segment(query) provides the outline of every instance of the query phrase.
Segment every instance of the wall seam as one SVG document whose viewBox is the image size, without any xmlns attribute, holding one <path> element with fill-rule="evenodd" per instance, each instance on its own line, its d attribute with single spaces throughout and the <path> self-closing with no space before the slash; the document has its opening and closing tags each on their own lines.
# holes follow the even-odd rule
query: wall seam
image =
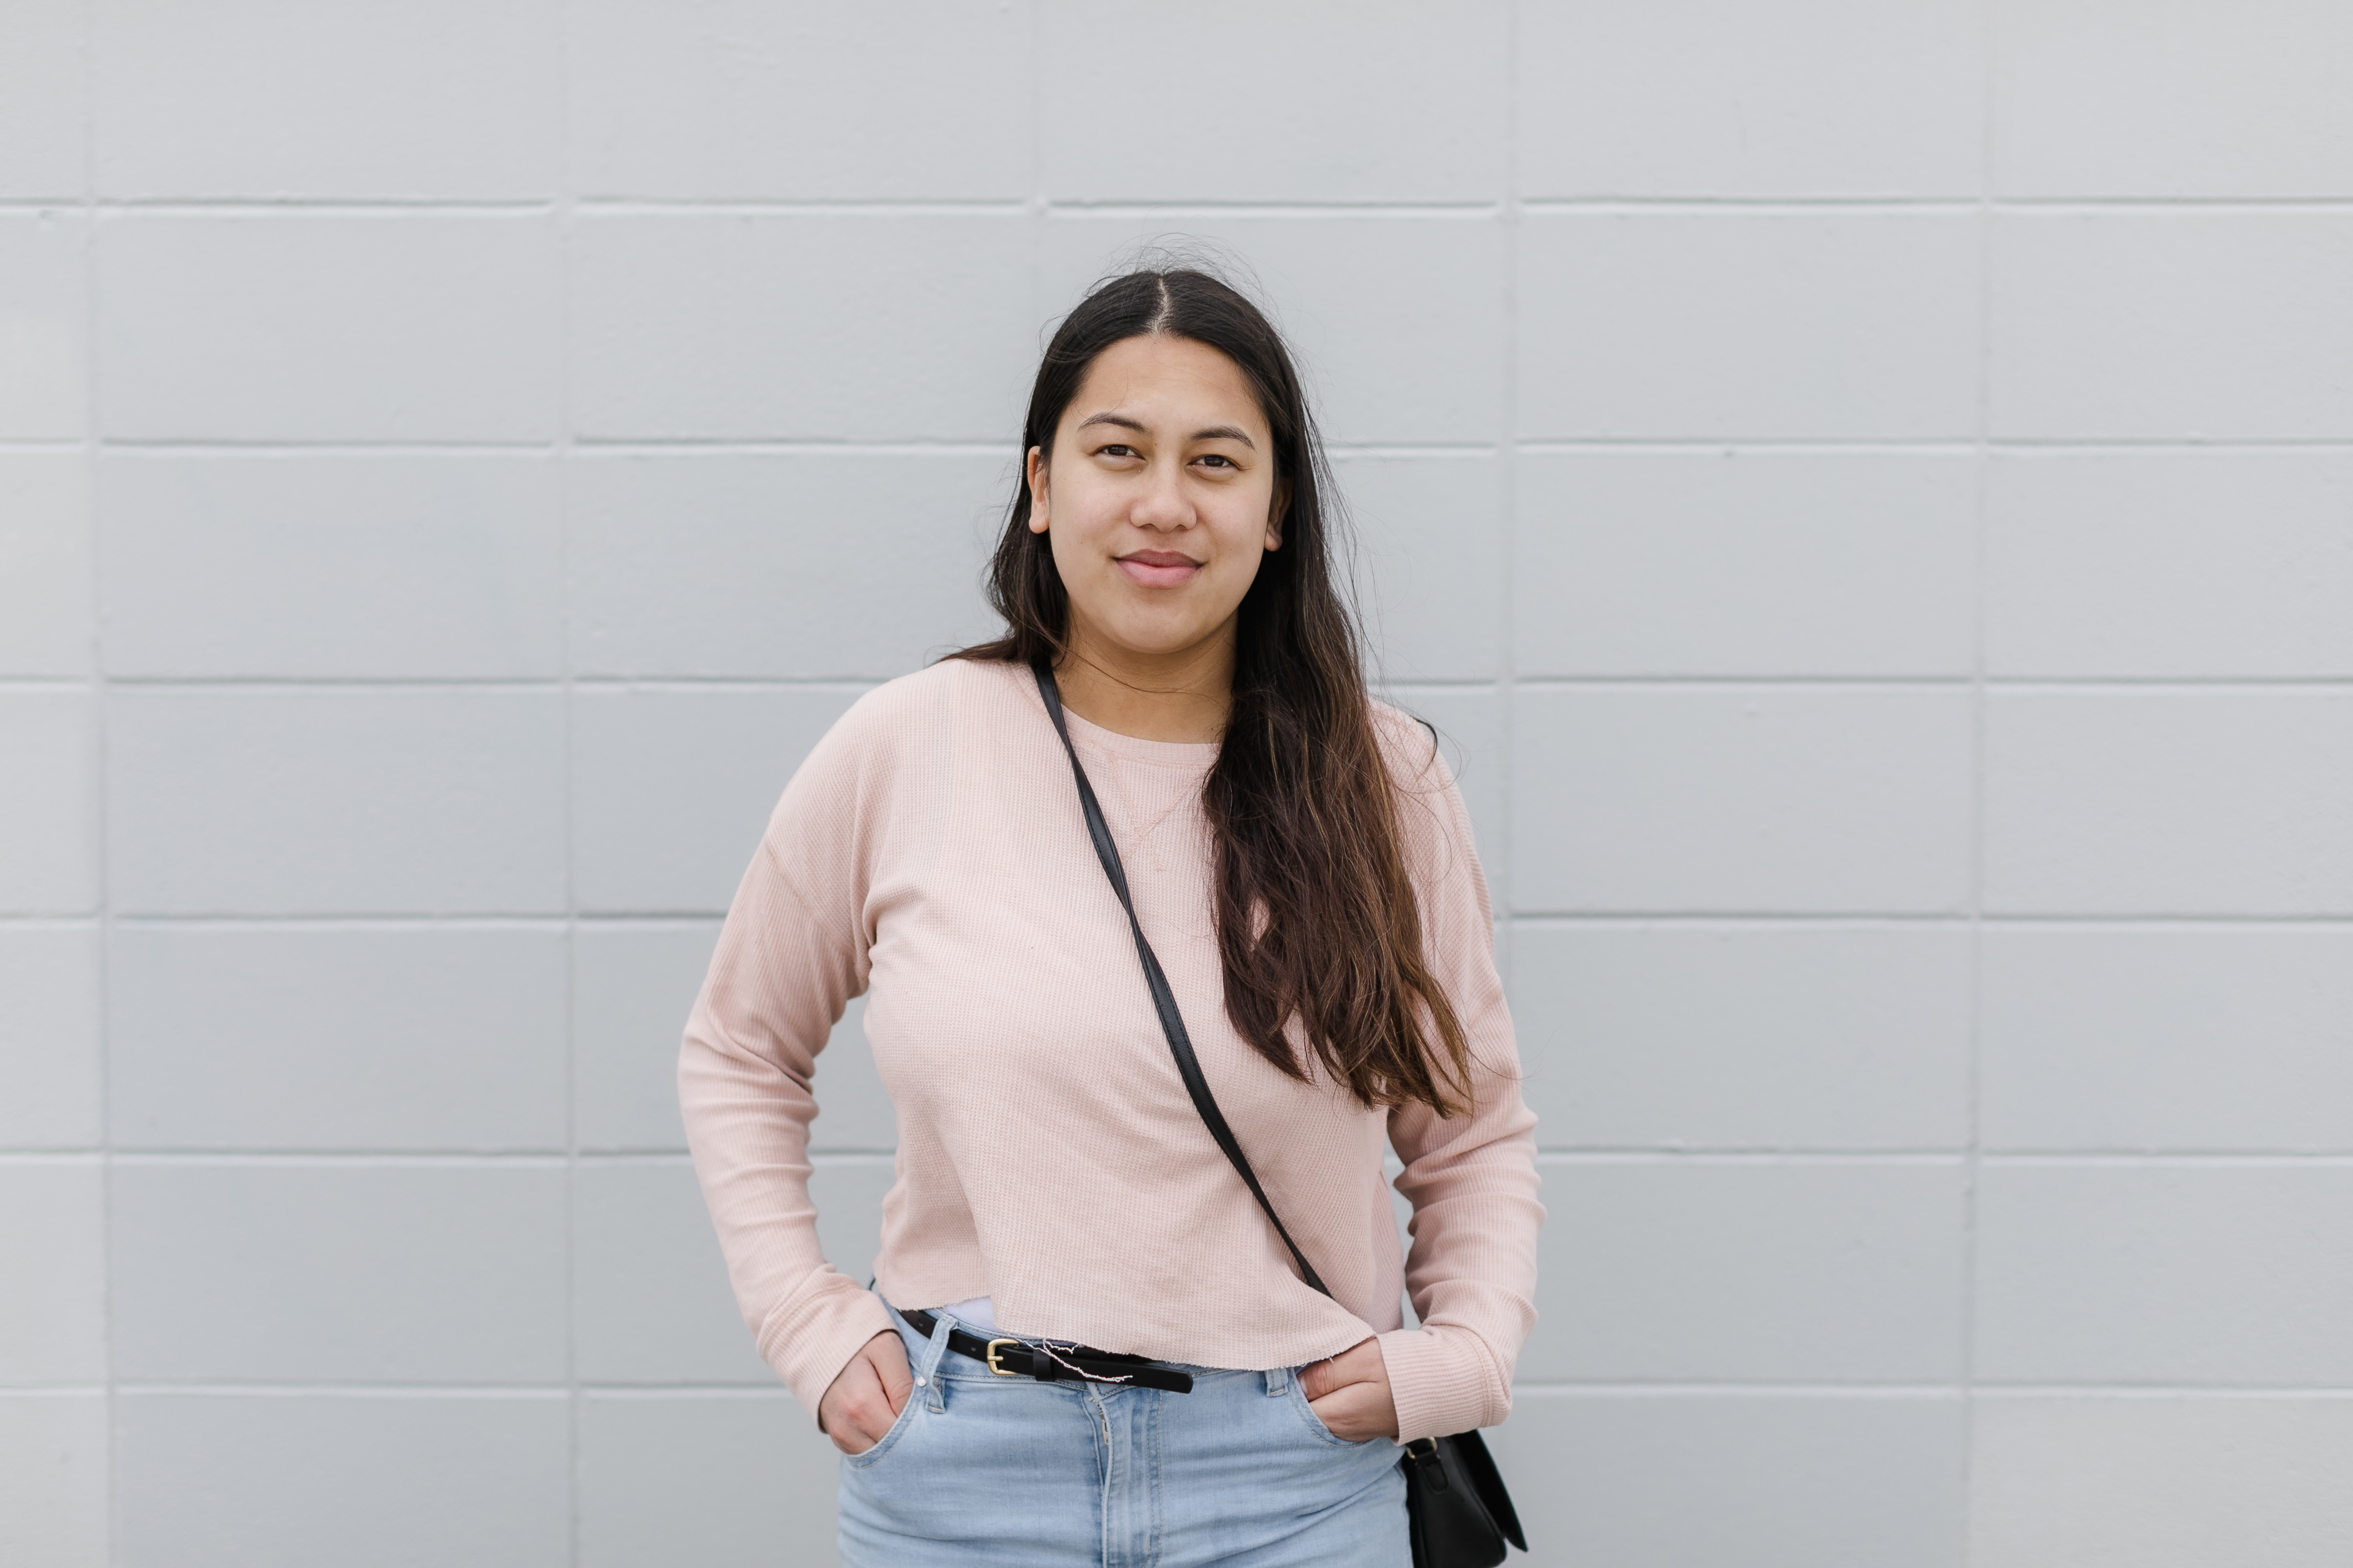
<svg viewBox="0 0 2353 1568">
<path fill-rule="evenodd" d="M 562 1017 L 565 1151 L 562 1214 L 565 1311 L 564 1359 L 566 1445 L 566 1561 L 576 1565 L 581 1556 L 583 1484 L 582 1426 L 585 1413 L 578 1361 L 579 1319 L 578 1206 L 579 1166 L 576 991 L 578 930 L 576 799 L 578 792 L 572 574 L 572 457 L 574 439 L 571 378 L 573 341 L 572 242 L 576 200 L 571 154 L 571 51 L 574 6 L 566 0 L 555 8 L 554 160 L 556 178 L 553 211 L 555 306 L 554 471 L 564 790 L 564 946 Z"/>
<path fill-rule="evenodd" d="M 113 921 L 110 858 L 111 801 L 110 694 L 104 649 L 105 605 L 99 454 L 100 450 L 99 323 L 100 316 L 96 87 L 96 0 L 82 0 L 78 11 L 81 26 L 83 317 L 79 351 L 84 368 L 83 493 L 89 542 L 87 599 L 90 610 L 89 699 L 95 706 L 97 932 L 96 996 L 100 1211 L 100 1340 L 103 1356 L 104 1499 L 101 1510 L 104 1559 L 110 1565 L 121 1563 L 121 1387 L 116 1373 L 112 1226 L 115 1177 L 113 1151 L 111 974 Z"/>
<path fill-rule="evenodd" d="M 1962 1423 L 1959 1531 L 1954 1560 L 1966 1564 L 1971 1559 L 1977 1456 L 1977 1314 L 1982 1152 L 1986 807 L 1989 782 L 1987 702 L 1988 506 L 1993 362 L 1992 230 L 1995 192 L 1997 58 L 1995 0 L 1981 0 L 1978 28 L 1980 81 L 1978 224 L 1976 443 L 1971 522 L 1971 788 L 1969 801 L 1968 960 L 1969 971 L 1966 1090 L 1967 1145 L 1963 1173 L 1958 1318 Z"/>
</svg>

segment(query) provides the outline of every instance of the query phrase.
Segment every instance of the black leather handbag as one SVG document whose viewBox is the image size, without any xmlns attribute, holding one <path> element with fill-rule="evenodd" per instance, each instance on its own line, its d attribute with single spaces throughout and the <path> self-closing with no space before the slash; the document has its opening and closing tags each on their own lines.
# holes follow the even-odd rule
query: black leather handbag
<svg viewBox="0 0 2353 1568">
<path fill-rule="evenodd" d="M 1506 1545 L 1527 1549 L 1505 1485 L 1476 1429 L 1448 1436 L 1418 1439 L 1406 1446 L 1400 1464 L 1407 1480 L 1409 1522 L 1415 1568 L 1493 1568 L 1507 1556 Z M 1218 1106 L 1199 1067 L 1170 986 L 1139 924 L 1120 858 L 1099 803 L 1071 741 L 1052 673 L 1043 664 L 1032 668 L 1043 700 L 1068 755 L 1095 852 L 1128 918 L 1144 972 L 1166 1039 L 1196 1110 L 1293 1256 L 1304 1282 L 1327 1297 L 1332 1295 L 1280 1219 Z"/>
</svg>

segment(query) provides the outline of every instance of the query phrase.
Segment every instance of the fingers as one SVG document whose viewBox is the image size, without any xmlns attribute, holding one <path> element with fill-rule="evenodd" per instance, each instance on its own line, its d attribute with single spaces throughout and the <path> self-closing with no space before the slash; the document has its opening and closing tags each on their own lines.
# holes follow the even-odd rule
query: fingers
<svg viewBox="0 0 2353 1568">
<path fill-rule="evenodd" d="M 1376 1341 L 1367 1339 L 1345 1352 L 1303 1367 L 1298 1379 L 1311 1404 L 1346 1385 L 1371 1381 L 1386 1382 L 1386 1370 Z"/>
<path fill-rule="evenodd" d="M 820 1426 L 843 1453 L 854 1455 L 863 1453 L 885 1435 L 904 1407 L 913 1382 L 903 1344 L 895 1331 L 885 1331 L 871 1337 L 831 1384 L 820 1403 Z"/>
<path fill-rule="evenodd" d="M 1362 1441 L 1376 1436 L 1395 1434 L 1395 1411 L 1385 1387 L 1368 1383 L 1353 1383 L 1323 1398 L 1311 1400 L 1311 1407 L 1334 1436 L 1348 1441 Z"/>
<path fill-rule="evenodd" d="M 837 1378 L 826 1399 L 826 1430 L 838 1447 L 847 1454 L 860 1454 L 879 1440 L 895 1419 L 872 1362 L 861 1352 Z"/>
<path fill-rule="evenodd" d="M 868 1342 L 861 1352 L 872 1364 L 877 1373 L 880 1386 L 893 1419 L 902 1411 L 913 1388 L 913 1374 L 903 1342 L 898 1334 L 894 1331 L 877 1335 Z"/>
</svg>

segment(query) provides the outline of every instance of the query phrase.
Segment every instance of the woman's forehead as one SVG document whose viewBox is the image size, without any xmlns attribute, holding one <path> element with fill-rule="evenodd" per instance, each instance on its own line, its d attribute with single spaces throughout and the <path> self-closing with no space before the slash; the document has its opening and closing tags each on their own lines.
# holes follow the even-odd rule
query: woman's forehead
<svg viewBox="0 0 2353 1568">
<path fill-rule="evenodd" d="M 1169 424 L 1237 427 L 1255 445 L 1267 427 L 1252 387 L 1240 367 L 1220 351 L 1195 341 L 1157 333 L 1120 340 L 1097 355 L 1063 416 L 1073 426 L 1106 421 L 1155 430 Z"/>
</svg>

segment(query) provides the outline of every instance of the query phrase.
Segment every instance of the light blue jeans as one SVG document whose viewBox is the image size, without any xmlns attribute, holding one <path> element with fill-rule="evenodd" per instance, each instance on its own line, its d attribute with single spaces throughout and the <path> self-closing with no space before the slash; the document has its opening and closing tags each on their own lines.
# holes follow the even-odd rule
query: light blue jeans
<svg viewBox="0 0 2353 1568">
<path fill-rule="evenodd" d="M 1310 1407 L 1291 1369 L 1254 1372 L 1192 1368 L 1193 1392 L 1182 1394 L 1133 1387 L 1002 1377 L 947 1349 L 948 1316 L 927 1342 L 893 1313 L 918 1383 L 892 1427 L 867 1452 L 841 1459 L 839 1548 L 845 1568 L 959 1568 L 980 1564 L 1105 1568 L 1291 1568 L 1294 1565 L 1410 1568 L 1400 1450 L 1386 1436 L 1357 1444 L 1335 1437 Z"/>
</svg>

